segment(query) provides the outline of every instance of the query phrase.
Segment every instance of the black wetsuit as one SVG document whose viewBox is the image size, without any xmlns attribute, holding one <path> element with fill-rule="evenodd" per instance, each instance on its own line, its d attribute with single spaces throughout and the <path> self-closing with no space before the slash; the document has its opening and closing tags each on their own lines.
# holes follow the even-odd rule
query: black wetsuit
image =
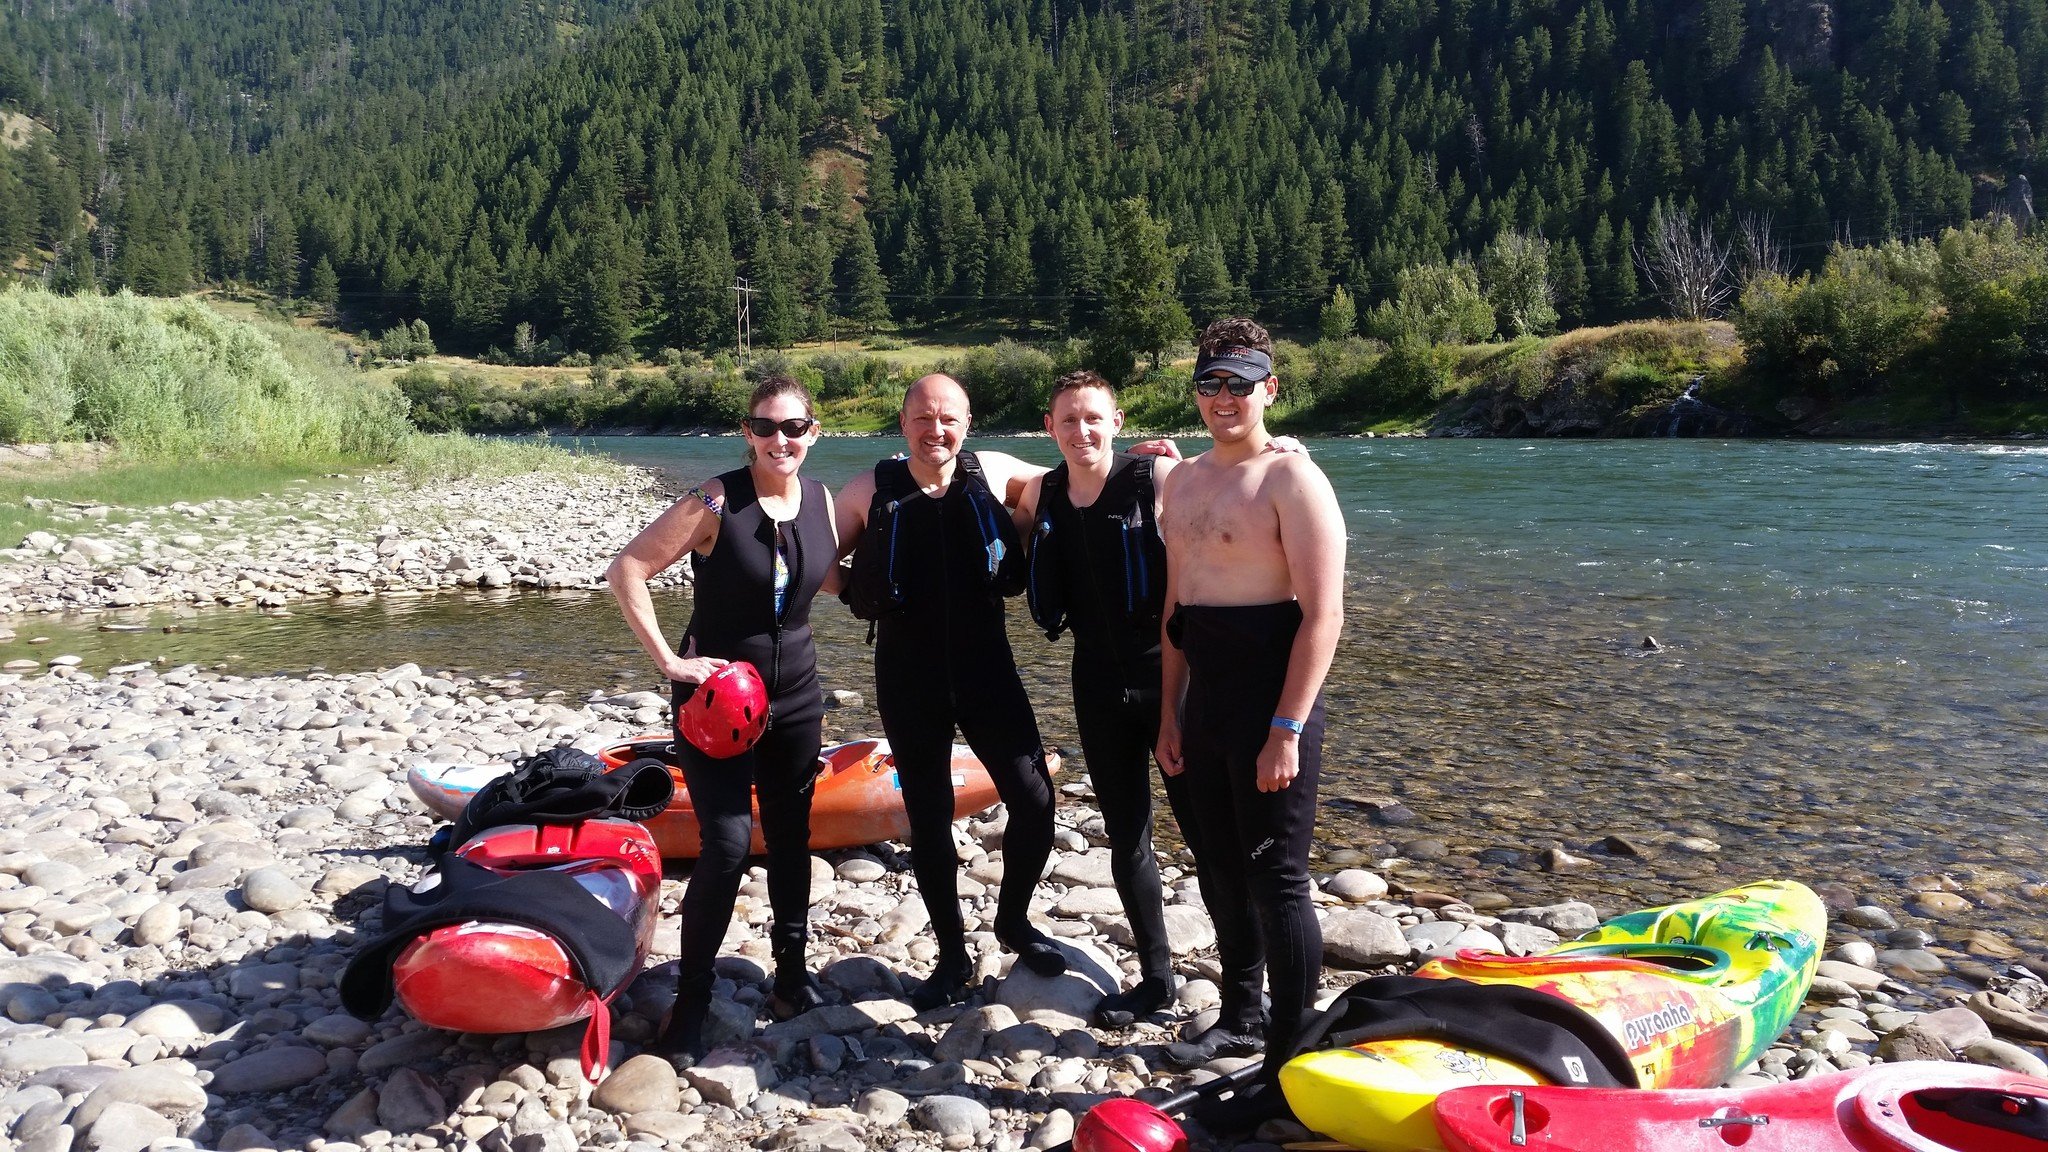
<svg viewBox="0 0 2048 1152">
<path fill-rule="evenodd" d="M 956 982 L 965 980 L 968 961 L 957 884 L 959 864 L 951 833 L 955 802 L 950 769 L 955 728 L 989 772 L 1009 815 L 1003 837 L 1004 872 L 995 931 L 1012 949 L 1037 935 L 1027 921 L 1030 899 L 1052 848 L 1053 798 L 1040 735 L 1008 641 L 1003 598 L 991 584 L 980 516 L 993 511 L 1007 518 L 997 498 L 963 466 L 957 466 L 945 494 L 933 499 L 918 490 L 903 461 L 884 461 L 877 469 L 878 483 L 908 489 L 894 515 L 894 546 L 904 605 L 878 621 L 875 657 L 878 709 L 893 752 L 910 828 L 913 867 L 940 951 L 938 974 Z M 968 490 L 981 485 L 980 510 Z"/>
<path fill-rule="evenodd" d="M 1271 985 L 1271 1022 L 1266 1034 L 1267 1069 L 1274 1073 L 1293 1051 L 1322 967 L 1322 938 L 1311 899 L 1307 863 L 1314 828 L 1324 726 L 1323 699 L 1316 699 L 1299 740 L 1299 776 L 1275 793 L 1258 790 L 1256 760 L 1269 737 L 1302 613 L 1297 601 L 1271 604 L 1227 607 L 1177 605 L 1167 632 L 1185 655 L 1190 675 L 1181 710 L 1183 770 L 1176 810 L 1196 854 L 1199 885 L 1216 929 L 1221 967 L 1222 1026 L 1250 1031 L 1259 1019 L 1262 968 Z"/>
<path fill-rule="evenodd" d="M 1142 978 L 1166 981 L 1171 974 L 1171 952 L 1164 925 L 1162 888 L 1153 843 L 1152 753 L 1158 737 L 1161 667 L 1159 626 L 1165 591 L 1166 555 L 1156 524 L 1151 461 L 1120 452 L 1100 494 L 1087 508 L 1075 508 L 1068 494 L 1068 466 L 1062 463 L 1041 482 L 1040 529 L 1034 533 L 1034 579 L 1057 579 L 1065 621 L 1075 640 L 1071 669 L 1073 698 L 1081 748 L 1110 842 L 1112 875 L 1132 930 Z M 1167 779 L 1168 798 L 1178 812 L 1179 781 Z"/>
<path fill-rule="evenodd" d="M 823 702 L 809 620 L 811 602 L 837 557 L 825 486 L 808 479 L 800 479 L 801 505 L 795 520 L 776 523 L 759 504 L 750 471 L 741 469 L 718 476 L 725 493 L 719 534 L 709 555 L 693 556 L 694 606 L 684 644 L 694 640 L 697 655 L 750 662 L 760 671 L 771 697 L 768 729 L 751 751 L 725 760 L 706 757 L 678 734 L 676 745 L 703 843 L 681 903 L 680 1008 L 696 996 L 707 1004 L 716 954 L 730 922 L 752 835 L 751 801 L 758 796 L 773 919 L 771 946 L 780 985 L 803 974 L 810 887 L 809 816 L 821 742 Z M 789 577 L 778 619 L 773 591 L 777 538 Z M 674 685 L 678 713 L 696 685 Z"/>
</svg>

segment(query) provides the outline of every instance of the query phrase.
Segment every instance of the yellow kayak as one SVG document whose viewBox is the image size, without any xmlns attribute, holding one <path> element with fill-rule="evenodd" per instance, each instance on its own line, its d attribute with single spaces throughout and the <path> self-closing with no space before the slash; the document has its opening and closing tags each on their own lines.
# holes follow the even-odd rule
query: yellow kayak
<svg viewBox="0 0 2048 1152">
<path fill-rule="evenodd" d="M 1813 978 L 1825 935 L 1826 908 L 1812 891 L 1794 881 L 1768 881 L 1735 888 L 1700 900 L 1626 914 L 1549 953 L 1524 958 L 1475 953 L 1430 962 L 1416 976 L 1521 986 L 1559 997 L 1588 1012 L 1624 1046 L 1640 1088 L 1706 1088 L 1718 1086 L 1762 1053 L 1791 1023 Z M 1282 1067 L 1279 1080 L 1290 1107 L 1305 1126 L 1367 1152 L 1433 1152 L 1442 1148 L 1431 1106 L 1438 1093 L 1469 1084 L 1527 1085 L 1545 1082 L 1530 1068 L 1480 1050 L 1431 1039 L 1390 1039 L 1303 1054 Z"/>
</svg>

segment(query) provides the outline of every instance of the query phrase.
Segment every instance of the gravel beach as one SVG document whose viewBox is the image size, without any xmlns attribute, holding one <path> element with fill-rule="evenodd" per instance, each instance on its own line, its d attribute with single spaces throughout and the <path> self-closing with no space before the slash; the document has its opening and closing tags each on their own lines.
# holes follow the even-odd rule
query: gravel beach
<svg viewBox="0 0 2048 1152">
<path fill-rule="evenodd" d="M 596 588 L 611 557 L 671 501 L 651 472 L 620 467 L 573 473 L 546 472 L 416 487 L 389 473 L 375 473 L 282 495 L 181 504 L 141 511 L 97 506 L 62 510 L 75 531 L 32 533 L 0 553 L 0 628 L 11 614 L 87 611 L 161 604 L 279 607 L 309 597 L 415 594 L 462 587 Z"/>
<path fill-rule="evenodd" d="M 578 1072 L 579 1026 L 535 1035 L 463 1036 L 422 1029 L 396 1011 L 370 1025 L 341 1013 L 335 982 L 358 937 L 375 933 L 383 889 L 418 877 L 434 822 L 403 783 L 412 763 L 504 761 L 566 741 L 587 749 L 666 726 L 665 700 L 655 694 L 533 698 L 524 682 L 402 666 L 377 673 L 246 679 L 188 667 L 129 666 L 96 676 L 57 657 L 0 674 L 0 1148 L 53 1152 L 201 1148 L 624 1150 L 1045 1148 L 1066 1138 L 1085 1107 L 1108 1094 L 1167 1090 L 1229 1070 L 1233 1060 L 1186 1073 L 1168 1051 L 1216 1006 L 1214 938 L 1184 858 L 1166 861 L 1168 922 L 1182 984 L 1168 1014 L 1119 1032 L 1086 1027 L 1093 1002 L 1134 970 L 1097 813 L 1079 771 L 1062 772 L 1057 849 L 1037 900 L 1039 922 L 1066 946 L 1072 970 L 1055 980 L 1014 972 L 988 930 L 1001 871 L 1001 808 L 954 826 L 982 988 L 967 1004 L 915 1016 L 901 997 L 934 956 L 901 843 L 813 856 L 811 963 L 821 974 L 828 1005 L 784 1024 L 756 1018 L 766 994 L 768 902 L 763 874 L 750 874 L 720 963 L 713 1058 L 681 1074 L 640 1052 L 674 996 L 675 908 L 688 873 L 671 867 L 652 967 L 616 1004 L 612 1076 L 593 1088 Z M 292 501 L 215 502 L 93 532 L 115 552 L 95 561 L 73 536 L 15 553 L 0 566 L 0 630 L 23 613 L 163 602 L 252 605 L 307 596 L 410 593 L 494 579 L 537 587 L 593 581 L 617 546 L 667 502 L 645 474 L 488 481 L 441 493 L 374 479 Z M 1827 961 L 1796 1024 L 1737 1084 L 1807 1077 L 1883 1059 L 1957 1059 L 2046 1074 L 2048 987 L 2007 940 L 1979 931 L 1959 950 L 1941 918 L 1967 897 L 1931 878 L 1881 890 L 1853 890 L 1815 878 L 1832 914 Z M 1581 902 L 1598 878 L 1560 871 L 1553 904 L 1515 908 L 1483 895 L 1410 890 L 1370 859 L 1316 879 L 1326 945 L 1325 992 L 1465 947 L 1538 952 L 1626 908 Z M 1262 1148 L 1312 1137 L 1277 1121 L 1233 1147 Z"/>
<path fill-rule="evenodd" d="M 1043 924 L 1068 947 L 1075 972 L 1053 980 L 1012 972 L 988 931 L 973 931 L 984 989 L 970 1004 L 916 1016 L 898 996 L 933 958 L 902 844 L 814 857 L 812 961 L 827 988 L 828 1006 L 782 1025 L 756 1021 L 766 982 L 766 884 L 750 877 L 719 969 L 718 1054 L 678 1077 L 663 1061 L 637 1056 L 672 997 L 673 917 L 665 918 L 653 967 L 618 1004 L 612 1077 L 593 1090 L 577 1072 L 577 1026 L 547 1034 L 467 1037 L 421 1029 L 395 1012 L 373 1025 L 341 1014 L 334 982 L 358 933 L 374 932 L 381 890 L 417 877 L 433 822 L 402 783 L 411 762 L 508 758 L 569 739 L 587 748 L 659 725 L 662 707 L 652 693 L 589 701 L 522 698 L 515 682 L 441 677 L 408 665 L 373 675 L 250 680 L 185 669 L 0 677 L 0 971 L 0 1124 L 20 1149 L 375 1148 L 994 1148 L 1046 1147 L 1067 1135 L 1076 1114 L 1100 1096 L 1181 1085 L 1166 1050 L 1215 1003 L 1213 935 L 1181 860 L 1168 867 L 1169 922 L 1184 983 L 1170 1017 L 1115 1033 L 1085 1027 L 1089 1007 L 1132 963 L 1087 788 L 1064 772 L 1059 847 L 1038 898 Z M 1966 1059 L 2042 1074 L 2048 988 L 2026 969 L 1983 970 L 1981 987 L 1923 974 L 1932 938 L 1901 893 L 1839 894 L 1829 953 L 1805 1014 L 1741 1082 L 1808 1076 L 1884 1058 Z M 1464 946 L 1539 951 L 1617 911 L 1577 902 L 1484 912 L 1442 894 L 1391 892 L 1372 870 L 1351 869 L 1319 878 L 1330 989 Z M 992 918 L 1002 811 L 956 824 L 972 930 Z M 1300 1129 L 1277 1123 L 1258 1134 L 1267 1143 L 1304 1138 Z M 672 876 L 662 898 L 670 914 L 685 881 Z"/>
</svg>

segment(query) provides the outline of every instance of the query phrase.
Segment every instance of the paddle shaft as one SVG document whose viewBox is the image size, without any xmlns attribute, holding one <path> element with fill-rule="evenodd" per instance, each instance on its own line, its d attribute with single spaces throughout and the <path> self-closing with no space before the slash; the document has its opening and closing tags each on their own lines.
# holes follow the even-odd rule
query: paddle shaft
<svg viewBox="0 0 2048 1152">
<path fill-rule="evenodd" d="M 1204 1098 L 1242 1087 L 1256 1078 L 1263 1068 L 1264 1060 L 1258 1060 L 1220 1076 L 1214 1080 L 1182 1091 L 1158 1102 L 1155 1106 L 1161 1111 L 1170 1115 L 1175 1114 Z M 1074 1152 L 1072 1139 L 1051 1147 L 1047 1152 Z"/>
</svg>

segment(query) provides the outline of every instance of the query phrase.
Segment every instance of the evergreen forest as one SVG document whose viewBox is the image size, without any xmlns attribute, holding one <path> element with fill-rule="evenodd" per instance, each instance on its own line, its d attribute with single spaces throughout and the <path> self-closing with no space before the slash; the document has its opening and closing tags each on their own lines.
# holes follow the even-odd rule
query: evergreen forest
<svg viewBox="0 0 2048 1152">
<path fill-rule="evenodd" d="M 1536 326 L 1599 324 L 1656 312 L 1636 254 L 1646 234 L 1676 215 L 1768 239 L 1793 268 L 1820 268 L 1835 243 L 1930 237 L 1995 207 L 2031 219 L 2022 191 L 2048 111 L 2048 0 L 854 0 L 334 0 L 318 5 L 228 0 L 4 0 L 0 19 L 0 266 L 61 291 L 256 286 L 370 331 L 419 322 L 443 348 L 526 358 L 730 347 L 737 279 L 749 285 L 754 341 L 770 346 L 911 324 L 976 323 L 1023 336 L 1128 330 L 1126 349 L 1147 352 L 1145 304 L 1194 322 L 1245 310 L 1284 330 L 1313 331 L 1332 303 L 1370 310 L 1424 269 L 1475 260 L 1507 238 L 1537 237 L 1553 309 Z"/>
</svg>

